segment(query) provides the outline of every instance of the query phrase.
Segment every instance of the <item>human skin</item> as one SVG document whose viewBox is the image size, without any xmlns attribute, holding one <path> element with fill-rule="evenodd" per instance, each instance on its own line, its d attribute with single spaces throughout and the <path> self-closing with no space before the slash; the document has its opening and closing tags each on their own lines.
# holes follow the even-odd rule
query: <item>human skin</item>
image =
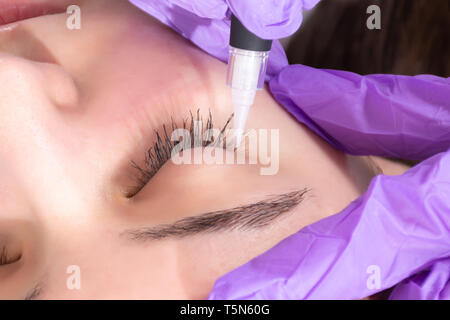
<svg viewBox="0 0 450 320">
<path fill-rule="evenodd" d="M 225 85 L 226 65 L 203 52 L 173 31 L 125 1 L 60 1 L 61 6 L 77 3 L 82 9 L 82 26 L 80 30 L 66 29 L 66 13 L 43 16 L 0 27 L 0 237 L 0 245 L 6 244 L 12 256 L 22 255 L 18 262 L 0 267 L 0 298 L 23 299 L 32 287 L 40 285 L 42 299 L 136 299 L 205 299 L 216 279 L 268 249 L 287 236 L 316 221 L 338 212 L 363 193 L 375 174 L 374 161 L 388 174 L 401 174 L 407 167 L 384 160 L 347 156 L 331 147 L 290 116 L 272 97 L 267 89 L 258 93 L 247 123 L 248 128 L 279 129 L 279 172 L 274 175 L 260 175 L 260 165 L 176 165 L 168 161 L 136 196 L 127 197 L 127 189 L 136 182 L 132 160 L 142 165 L 146 150 L 155 142 L 154 130 L 158 130 L 173 117 L 176 123 L 198 109 L 204 117 L 210 109 L 216 127 L 221 128 L 232 112 L 230 92 Z M 266 227 L 253 230 L 237 230 L 208 233 L 181 238 L 137 242 L 123 236 L 124 231 L 140 227 L 150 227 L 209 212 L 245 205 L 272 195 L 305 188 L 309 190 L 301 204 Z M 82 288 L 73 291 L 67 288 L 67 268 L 72 265 L 80 266 Z"/>
</svg>

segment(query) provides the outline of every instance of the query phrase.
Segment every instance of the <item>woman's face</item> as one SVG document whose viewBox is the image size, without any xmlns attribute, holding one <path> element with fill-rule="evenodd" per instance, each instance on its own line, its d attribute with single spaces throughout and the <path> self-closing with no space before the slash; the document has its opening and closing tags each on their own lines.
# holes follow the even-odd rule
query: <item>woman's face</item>
<svg viewBox="0 0 450 320">
<path fill-rule="evenodd" d="M 155 130 L 161 132 L 163 124 L 171 125 L 171 117 L 177 126 L 198 110 L 204 119 L 210 110 L 216 127 L 221 128 L 232 113 L 229 89 L 225 85 L 226 65 L 209 56 L 169 29 L 124 1 L 78 1 L 81 11 L 81 30 L 68 30 L 65 8 L 74 2 L 61 0 L 62 13 L 34 18 L 0 27 L 0 258 L 0 262 L 12 262 L 0 267 L 0 298 L 205 298 L 218 277 L 251 259 L 302 227 L 342 209 L 362 192 L 373 174 L 369 168 L 348 163 L 343 155 L 331 149 L 288 115 L 273 99 L 267 89 L 259 92 L 249 117 L 247 128 L 279 129 L 279 171 L 273 175 L 260 175 L 260 164 L 222 165 L 177 165 L 169 161 L 131 198 L 128 190 L 137 183 L 133 162 L 142 166 L 147 151 L 156 141 Z M 250 225 L 247 229 L 241 226 L 262 212 L 275 216 L 264 226 Z M 222 217 L 242 217 L 224 226 Z M 280 215 L 289 200 L 295 201 L 286 213 Z M 190 217 L 171 227 L 160 227 Z M 201 226 L 205 221 L 213 231 Z"/>
</svg>

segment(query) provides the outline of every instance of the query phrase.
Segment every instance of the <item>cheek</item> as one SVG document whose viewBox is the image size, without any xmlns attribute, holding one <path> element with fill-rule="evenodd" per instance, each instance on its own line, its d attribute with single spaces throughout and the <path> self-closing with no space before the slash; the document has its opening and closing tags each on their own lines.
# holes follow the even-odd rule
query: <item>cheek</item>
<svg viewBox="0 0 450 320">
<path fill-rule="evenodd" d="M 52 194 L 53 188 L 52 182 L 59 183 L 58 170 L 67 162 L 63 154 L 69 131 L 61 121 L 61 111 L 57 108 L 64 104 L 64 97 L 60 95 L 54 95 L 54 90 L 58 91 L 65 87 L 64 93 L 68 93 L 68 100 L 72 99 L 70 86 L 66 88 L 68 77 L 57 67 L 45 64 L 29 62 L 20 58 L 3 55 L 0 59 L 0 140 L 2 144 L 0 151 L 0 157 L 6 161 L 6 166 L 12 171 L 17 173 L 17 180 L 23 182 L 29 194 L 35 194 L 36 182 L 46 181 L 44 187 L 48 187 L 52 190 L 39 189 L 42 194 Z M 42 80 L 49 76 L 48 83 Z M 60 84 L 53 85 L 55 81 Z"/>
<path fill-rule="evenodd" d="M 171 241 L 148 243 L 129 243 L 111 238 L 105 233 L 101 240 L 95 236 L 89 235 L 77 241 L 72 233 L 65 245 L 64 250 L 48 258 L 46 271 L 48 287 L 45 288 L 46 299 L 172 299 L 179 299 L 187 296 L 178 272 L 179 258 L 179 253 L 176 246 Z"/>
</svg>

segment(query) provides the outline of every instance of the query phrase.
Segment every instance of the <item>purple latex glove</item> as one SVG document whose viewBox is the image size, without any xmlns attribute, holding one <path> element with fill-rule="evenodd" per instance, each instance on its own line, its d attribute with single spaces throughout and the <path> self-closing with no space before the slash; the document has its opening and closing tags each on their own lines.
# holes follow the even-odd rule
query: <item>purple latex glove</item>
<svg viewBox="0 0 450 320">
<path fill-rule="evenodd" d="M 250 30 L 262 38 L 269 39 L 279 39 L 291 35 L 299 28 L 302 21 L 302 9 L 308 10 L 315 6 L 320 0 L 287 0 L 271 1 L 249 0 L 129 0 L 133 4 L 173 29 L 205 51 L 224 62 L 228 62 L 230 23 L 231 12 Z M 269 55 L 266 80 L 279 73 L 288 63 L 284 50 L 278 41 L 274 41 Z"/>
<path fill-rule="evenodd" d="M 317 69 L 301 65 L 291 65 L 283 69 L 270 83 L 270 89 L 276 100 L 298 119 L 331 144 L 348 153 L 356 155 L 376 155 L 417 160 L 422 160 L 450 148 L 450 78 L 442 78 L 430 75 L 407 76 L 379 74 L 362 76 L 354 73 L 343 71 Z"/>
<path fill-rule="evenodd" d="M 413 77 L 386 75 L 362 76 L 348 72 L 316 69 L 294 64 L 282 70 L 270 83 L 271 90 L 277 100 L 298 119 L 333 144 L 354 154 L 375 154 L 416 159 L 421 159 L 434 155 L 400 176 L 388 176 L 380 175 L 373 179 L 366 193 L 353 202 L 343 211 L 304 228 L 253 260 L 218 279 L 209 299 L 360 299 L 394 286 L 390 299 L 450 299 L 450 80 L 427 75 Z"/>
</svg>

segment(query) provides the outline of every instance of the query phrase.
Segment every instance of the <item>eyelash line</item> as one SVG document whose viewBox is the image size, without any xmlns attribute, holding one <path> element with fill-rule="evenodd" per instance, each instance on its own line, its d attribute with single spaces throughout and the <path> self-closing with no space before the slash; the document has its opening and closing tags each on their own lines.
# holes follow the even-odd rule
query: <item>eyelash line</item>
<svg viewBox="0 0 450 320">
<path fill-rule="evenodd" d="M 9 264 L 9 259 L 8 257 L 7 250 L 6 246 L 3 246 L 0 252 L 0 266 L 6 265 Z"/>
<path fill-rule="evenodd" d="M 11 257 L 8 253 L 8 251 L 6 245 L 4 245 L 1 247 L 0 254 L 0 267 L 3 266 L 7 265 L 12 264 L 18 261 L 22 258 L 22 254 L 20 254 L 16 256 Z"/>
<path fill-rule="evenodd" d="M 181 141 L 170 141 L 166 123 L 162 127 L 162 133 L 155 129 L 156 140 L 150 148 L 145 152 L 144 169 L 133 161 L 131 161 L 132 167 L 138 171 L 136 178 L 137 184 L 127 192 L 126 197 L 131 198 L 136 195 L 161 168 L 170 158 L 172 150 Z M 177 129 L 184 129 L 189 131 L 190 136 L 195 138 L 190 140 L 190 145 L 183 145 L 183 150 L 185 150 L 199 146 L 204 147 L 221 145 L 225 149 L 227 145 L 227 137 L 224 133 L 235 114 L 230 115 L 217 138 L 208 135 L 204 142 L 202 138 L 205 132 L 211 132 L 210 129 L 214 129 L 211 111 L 209 109 L 208 117 L 205 125 L 203 125 L 203 119 L 200 115 L 200 110 L 197 108 L 196 117 L 189 111 L 190 115 L 188 119 L 183 119 L 182 125 L 178 127 L 171 116 L 170 129 L 170 134 Z M 194 125 L 194 121 L 202 121 L 201 129 Z M 183 137 L 183 143 L 187 140 Z M 200 130 L 194 133 L 195 129 Z"/>
<path fill-rule="evenodd" d="M 0 266 L 3 266 L 14 263 L 20 259 L 20 255 L 18 258 L 14 259 L 14 257 L 12 260 L 8 253 L 7 247 L 5 246 L 3 246 L 0 252 Z"/>
</svg>

